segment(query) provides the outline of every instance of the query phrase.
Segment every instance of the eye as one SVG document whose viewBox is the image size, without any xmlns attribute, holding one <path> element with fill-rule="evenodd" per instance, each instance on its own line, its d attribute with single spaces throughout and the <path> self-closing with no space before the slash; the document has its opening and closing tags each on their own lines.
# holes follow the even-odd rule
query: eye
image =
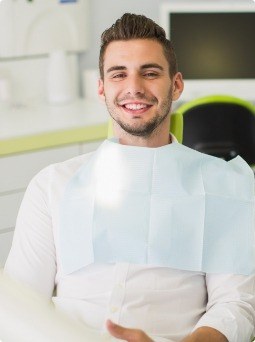
<svg viewBox="0 0 255 342">
<path fill-rule="evenodd" d="M 149 71 L 147 72 L 146 72 L 142 75 L 145 77 L 149 79 L 153 79 L 158 77 L 158 73 L 157 72 Z"/>
<path fill-rule="evenodd" d="M 126 74 L 122 72 L 120 73 L 116 73 L 111 76 L 112 79 L 117 80 L 122 79 L 126 77 Z"/>
</svg>

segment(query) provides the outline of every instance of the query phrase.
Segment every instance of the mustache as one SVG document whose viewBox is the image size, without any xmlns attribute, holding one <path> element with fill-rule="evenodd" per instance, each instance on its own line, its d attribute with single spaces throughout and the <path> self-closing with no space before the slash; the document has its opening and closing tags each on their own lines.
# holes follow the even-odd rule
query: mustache
<svg viewBox="0 0 255 342">
<path fill-rule="evenodd" d="M 124 101 L 131 101 L 144 100 L 149 103 L 152 104 L 156 104 L 158 102 L 156 97 L 151 96 L 151 97 L 144 95 L 146 94 L 141 94 L 139 93 L 134 96 L 128 95 L 128 94 L 120 98 L 117 98 L 116 100 L 116 104 L 119 104 Z"/>
</svg>

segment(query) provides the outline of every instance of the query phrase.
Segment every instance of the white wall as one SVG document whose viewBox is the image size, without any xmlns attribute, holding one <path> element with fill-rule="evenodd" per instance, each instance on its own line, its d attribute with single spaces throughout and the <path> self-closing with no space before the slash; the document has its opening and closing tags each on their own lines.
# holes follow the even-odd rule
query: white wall
<svg viewBox="0 0 255 342">
<path fill-rule="evenodd" d="M 253 2 L 253 0 L 89 0 L 89 40 L 88 49 L 85 53 L 79 54 L 79 71 L 77 76 L 76 69 L 76 64 L 73 68 L 74 77 L 80 90 L 78 95 L 84 95 L 84 88 L 82 82 L 84 69 L 98 69 L 98 60 L 100 45 L 100 37 L 103 31 L 108 28 L 120 17 L 126 12 L 130 12 L 139 14 L 143 14 L 149 17 L 159 23 L 160 5 L 165 2 L 186 2 L 193 3 L 196 1 L 207 2 L 230 3 L 236 2 L 249 3 Z M 15 103 L 21 103 L 27 100 L 45 101 L 47 86 L 45 79 L 47 62 L 45 55 L 43 61 L 32 59 L 0 60 L 0 80 L 6 74 L 11 84 L 11 96 Z M 86 14 L 84 14 L 84 20 L 86 20 Z M 91 87 L 91 81 L 88 86 Z M 39 67 L 42 63 L 43 67 Z M 95 80 L 95 85 L 98 83 Z"/>
<path fill-rule="evenodd" d="M 130 12 L 138 14 L 143 14 L 158 22 L 159 20 L 159 8 L 161 3 L 168 2 L 194 2 L 197 0 L 90 0 L 90 9 L 91 13 L 90 18 L 90 42 L 88 51 L 82 56 L 80 61 L 81 69 L 88 68 L 97 68 L 98 59 L 100 44 L 100 37 L 102 32 L 113 24 L 120 16 L 126 12 Z M 202 2 L 207 2 L 231 3 L 235 2 L 250 3 L 254 1 L 250 0 L 199 0 Z"/>
</svg>

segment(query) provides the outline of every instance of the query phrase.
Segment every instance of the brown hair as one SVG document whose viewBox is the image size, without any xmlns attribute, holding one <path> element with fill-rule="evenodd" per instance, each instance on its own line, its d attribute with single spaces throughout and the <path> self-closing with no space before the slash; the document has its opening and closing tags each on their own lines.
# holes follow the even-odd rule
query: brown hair
<svg viewBox="0 0 255 342">
<path fill-rule="evenodd" d="M 171 78 L 176 74 L 177 70 L 177 65 L 176 56 L 171 41 L 167 39 L 164 29 L 162 28 L 152 20 L 148 18 L 143 15 L 138 15 L 129 13 L 125 13 L 122 17 L 115 22 L 112 26 L 104 31 L 101 36 L 101 45 L 99 59 L 99 64 L 100 76 L 102 80 L 104 77 L 103 69 L 104 65 L 104 56 L 107 46 L 113 41 L 123 40 L 140 39 L 149 39 L 154 40 L 160 43 L 163 49 L 163 52 L 168 62 L 169 66 L 169 73 Z"/>
</svg>

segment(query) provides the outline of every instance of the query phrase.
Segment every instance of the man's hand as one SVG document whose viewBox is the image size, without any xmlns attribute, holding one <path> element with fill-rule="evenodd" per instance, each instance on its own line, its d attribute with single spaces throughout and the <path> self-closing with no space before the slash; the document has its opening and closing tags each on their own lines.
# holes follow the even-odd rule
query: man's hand
<svg viewBox="0 0 255 342">
<path fill-rule="evenodd" d="M 114 323 L 110 320 L 107 320 L 106 325 L 109 332 L 113 337 L 124 340 L 124 341 L 133 342 L 153 342 L 142 330 L 136 329 L 132 329 L 123 327 Z"/>
<path fill-rule="evenodd" d="M 206 327 L 201 327 L 196 330 L 189 336 L 185 338 L 182 342 L 228 342 L 227 338 L 221 333 L 217 330 L 213 328 L 208 327 L 204 326 Z"/>
</svg>

